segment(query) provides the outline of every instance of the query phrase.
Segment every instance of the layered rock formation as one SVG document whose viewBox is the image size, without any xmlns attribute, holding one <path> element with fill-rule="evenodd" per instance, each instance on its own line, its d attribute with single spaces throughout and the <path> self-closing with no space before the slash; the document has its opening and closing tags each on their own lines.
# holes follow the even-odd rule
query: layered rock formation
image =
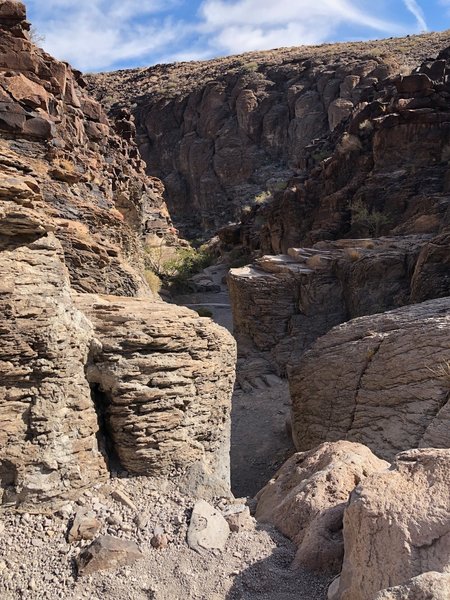
<svg viewBox="0 0 450 600">
<path fill-rule="evenodd" d="M 294 541 L 298 547 L 294 565 L 322 571 L 339 572 L 344 554 L 344 545 L 342 533 L 344 511 L 348 498 L 354 487 L 370 474 L 389 468 L 389 464 L 373 455 L 368 448 L 358 444 L 343 441 L 323 444 L 309 452 L 294 454 L 282 467 L 256 497 L 258 503 L 255 517 L 260 521 L 272 523 L 285 535 Z"/>
<path fill-rule="evenodd" d="M 89 382 L 96 385 L 107 434 L 122 466 L 131 473 L 145 475 L 174 476 L 181 471 L 187 485 L 191 481 L 193 487 L 207 496 L 226 494 L 229 486 L 230 396 L 234 381 L 235 345 L 227 331 L 187 309 L 144 299 L 88 295 L 77 295 L 74 303 L 93 322 L 95 339 L 86 373 Z"/>
<path fill-rule="evenodd" d="M 377 313 L 406 304 L 449 294 L 448 262 L 450 254 L 449 235 L 445 234 L 434 238 L 426 235 L 376 239 L 342 240 L 335 242 L 320 242 L 310 248 L 289 248 L 289 255 L 264 256 L 252 265 L 229 271 L 229 287 L 233 310 L 234 332 L 241 348 L 252 347 L 265 354 L 281 374 L 290 362 L 294 364 L 316 339 L 338 324 L 358 316 Z"/>
<path fill-rule="evenodd" d="M 24 209 L 38 211 L 41 219 L 45 219 L 63 245 L 66 263 L 70 273 L 72 286 L 82 292 L 101 292 L 132 296 L 144 292 L 146 287 L 138 272 L 127 263 L 129 259 L 138 269 L 141 261 L 140 239 L 148 235 L 171 239 L 170 221 L 162 196 L 162 186 L 159 180 L 147 178 L 133 138 L 135 128 L 130 115 L 122 112 L 112 124 L 99 104 L 84 92 L 85 82 L 79 73 L 34 46 L 28 39 L 23 3 L 3 2 L 4 15 L 13 10 L 14 16 L 0 18 L 2 29 L 0 71 L 0 130 L 2 139 L 0 146 L 0 203 L 5 230 L 6 218 L 17 235 Z"/>
<path fill-rule="evenodd" d="M 106 461 L 98 450 L 96 435 L 98 428 L 97 417 L 84 371 L 93 332 L 91 324 L 74 306 L 71 299 L 68 271 L 64 264 L 62 247 L 52 233 L 45 235 L 45 229 L 36 240 L 28 244 L 23 241 L 23 236 L 35 234 L 41 224 L 29 222 L 29 229 L 21 228 L 21 235 L 9 237 L 11 244 L 18 242 L 15 250 L 3 250 L 0 254 L 0 329 L 1 333 L 0 368 L 0 411 L 2 426 L 0 436 L 0 492 L 2 505 L 43 502 L 67 495 L 107 477 Z"/>
<path fill-rule="evenodd" d="M 132 107 L 137 120 L 140 149 L 150 172 L 162 178 L 167 189 L 167 202 L 177 223 L 192 235 L 199 230 L 214 230 L 239 216 L 241 206 L 248 205 L 264 190 L 276 191 L 284 188 L 292 176 L 302 174 L 309 161 L 318 162 L 331 153 L 326 143 L 311 145 L 313 141 L 336 130 L 358 104 L 371 96 L 379 82 L 389 76 L 406 72 L 450 43 L 448 33 L 363 43 L 326 45 L 318 47 L 305 47 L 253 53 L 205 62 L 175 64 L 101 74 L 88 78 L 98 98 L 116 111 L 123 106 Z M 301 226 L 299 219 L 304 217 L 303 200 L 297 196 L 283 203 L 283 210 L 272 218 L 265 239 L 278 225 L 290 232 Z M 294 243 L 286 242 L 284 252 L 289 245 L 299 245 L 297 234 Z M 393 186 L 400 175 L 392 175 L 391 180 Z M 351 170 L 352 157 L 345 166 Z"/>
<path fill-rule="evenodd" d="M 100 482 L 109 476 L 108 468 L 126 468 L 131 473 L 182 477 L 192 492 L 226 493 L 228 485 L 229 403 L 234 375 L 234 345 L 229 335 L 195 313 L 165 304 L 153 297 L 141 274 L 142 243 L 149 235 L 167 244 L 176 240 L 161 196 L 162 183 L 146 177 L 133 138 L 134 124 L 123 111 L 112 125 L 98 103 L 85 94 L 81 76 L 30 43 L 23 3 L 6 1 L 0 3 L 0 338 L 0 410 L 2 425 L 0 437 L 0 484 L 2 505 L 41 508 L 62 499 L 76 497 L 81 489 Z M 122 465 L 113 464 L 117 454 Z"/>
<path fill-rule="evenodd" d="M 424 449 L 401 453 L 396 458 L 390 470 L 370 475 L 354 490 L 344 516 L 345 559 L 340 579 L 338 596 L 339 600 L 360 600 L 364 598 L 426 598 L 447 598 L 449 591 L 447 576 L 450 572 L 450 450 Z M 378 594 L 382 589 L 400 586 L 399 590 Z M 435 590 L 444 594 L 443 596 L 425 595 L 428 586 L 428 594 Z M 433 572 L 443 574 L 437 577 Z"/>
<path fill-rule="evenodd" d="M 348 120 L 342 122 L 331 135 L 316 142 L 309 151 L 307 172 L 289 182 L 286 192 L 276 195 L 273 201 L 247 217 L 241 236 L 245 243 L 269 253 L 286 252 L 289 247 L 314 243 L 321 240 L 368 235 L 377 237 L 381 234 L 399 235 L 448 232 L 449 222 L 448 199 L 448 171 L 447 130 L 449 121 L 448 78 L 450 71 L 448 50 L 443 50 L 435 61 L 427 60 L 410 75 L 391 77 L 367 90 Z M 317 149 L 323 146 L 328 150 L 318 154 Z"/>
<path fill-rule="evenodd" d="M 365 444 L 379 456 L 390 459 L 399 451 L 417 447 L 450 447 L 449 425 L 449 390 L 448 367 L 450 340 L 450 298 L 444 298 L 409 306 L 377 315 L 355 319 L 333 329 L 316 343 L 290 371 L 290 389 L 293 402 L 293 437 L 299 451 L 309 449 L 324 441 L 346 439 Z"/>
</svg>

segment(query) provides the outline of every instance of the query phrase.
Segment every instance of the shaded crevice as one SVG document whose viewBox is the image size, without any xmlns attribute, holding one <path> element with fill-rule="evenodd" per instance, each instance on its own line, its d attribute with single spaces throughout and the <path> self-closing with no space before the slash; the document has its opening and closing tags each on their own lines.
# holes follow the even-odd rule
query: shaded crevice
<svg viewBox="0 0 450 600">
<path fill-rule="evenodd" d="M 91 396 L 97 417 L 98 426 L 98 430 L 96 434 L 99 450 L 105 459 L 109 473 L 117 473 L 124 470 L 115 446 L 110 424 L 109 419 L 111 401 L 107 393 L 102 390 L 99 384 L 91 384 Z"/>
<path fill-rule="evenodd" d="M 358 398 L 361 388 L 363 379 L 367 371 L 375 356 L 377 355 L 384 340 L 384 337 L 379 340 L 375 346 L 368 348 L 367 353 L 366 360 L 364 365 L 361 371 L 355 390 L 353 411 L 351 416 L 349 428 L 347 429 L 346 440 L 348 435 L 351 431 L 356 417 L 356 413 L 358 408 Z"/>
</svg>

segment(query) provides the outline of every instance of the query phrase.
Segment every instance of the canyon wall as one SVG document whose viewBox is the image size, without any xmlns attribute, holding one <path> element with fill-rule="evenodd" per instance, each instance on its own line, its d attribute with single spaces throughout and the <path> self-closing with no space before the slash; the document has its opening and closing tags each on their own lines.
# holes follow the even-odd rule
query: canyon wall
<svg viewBox="0 0 450 600">
<path fill-rule="evenodd" d="M 87 95 L 81 74 L 49 56 L 30 42 L 24 4 L 7 0 L 0 3 L 0 359 L 0 410 L 2 425 L 0 456 L 0 504 L 45 510 L 118 472 L 176 478 L 194 494 L 226 494 L 229 488 L 229 414 L 234 375 L 234 342 L 227 332 L 191 311 L 164 303 L 152 293 L 142 275 L 143 244 L 150 236 L 165 244 L 177 244 L 158 179 L 147 177 L 135 143 L 133 119 L 124 110 L 111 122 L 99 104 Z"/>
<path fill-rule="evenodd" d="M 422 61 L 438 54 L 439 50 L 450 43 L 449 33 L 444 33 L 371 42 L 294 48 L 254 53 L 202 62 L 182 63 L 93 75 L 88 78 L 90 88 L 102 102 L 115 113 L 123 107 L 131 108 L 137 122 L 139 147 L 150 174 L 160 176 L 166 187 L 166 197 L 171 214 L 180 228 L 192 238 L 240 219 L 241 211 L 266 200 L 270 192 L 276 196 L 294 178 L 304 179 L 305 169 L 330 155 L 330 146 L 324 137 L 335 131 L 359 103 L 372 100 L 380 82 L 388 76 L 407 72 Z M 289 223 L 292 215 L 285 211 L 277 223 Z M 293 230 L 298 224 L 298 215 L 290 225 Z"/>
</svg>

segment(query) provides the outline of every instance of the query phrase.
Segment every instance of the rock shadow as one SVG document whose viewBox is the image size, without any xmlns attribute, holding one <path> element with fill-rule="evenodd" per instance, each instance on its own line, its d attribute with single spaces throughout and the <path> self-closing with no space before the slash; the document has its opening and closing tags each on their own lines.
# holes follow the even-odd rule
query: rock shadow
<svg viewBox="0 0 450 600">
<path fill-rule="evenodd" d="M 266 526 L 258 525 L 258 531 L 264 531 L 275 546 L 270 556 L 253 564 L 236 576 L 232 587 L 226 596 L 225 600 L 326 600 L 328 586 L 333 579 L 333 575 L 312 572 L 305 569 L 291 567 L 296 551 L 295 545 L 273 528 Z"/>
</svg>

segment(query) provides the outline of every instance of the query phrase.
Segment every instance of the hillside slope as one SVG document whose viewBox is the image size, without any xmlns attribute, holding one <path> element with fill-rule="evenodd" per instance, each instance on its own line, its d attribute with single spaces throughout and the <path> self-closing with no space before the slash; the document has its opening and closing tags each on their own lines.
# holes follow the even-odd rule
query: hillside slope
<svg viewBox="0 0 450 600">
<path fill-rule="evenodd" d="M 311 142 L 328 134 L 338 126 L 360 102 L 371 99 L 379 82 L 388 76 L 407 73 L 426 59 L 435 57 L 442 48 L 450 44 L 450 31 L 403 38 L 272 50 L 201 62 L 181 63 L 92 75 L 88 77 L 89 88 L 101 102 L 115 113 L 122 107 L 130 108 L 136 118 L 139 148 L 146 163 L 148 173 L 161 177 L 166 187 L 166 198 L 170 212 L 178 227 L 193 239 L 203 232 L 210 232 L 239 218 L 242 208 L 264 199 L 261 192 L 282 190 L 292 176 L 302 176 L 307 166 Z M 313 152 L 315 160 L 323 158 L 328 150 L 316 144 Z"/>
</svg>

